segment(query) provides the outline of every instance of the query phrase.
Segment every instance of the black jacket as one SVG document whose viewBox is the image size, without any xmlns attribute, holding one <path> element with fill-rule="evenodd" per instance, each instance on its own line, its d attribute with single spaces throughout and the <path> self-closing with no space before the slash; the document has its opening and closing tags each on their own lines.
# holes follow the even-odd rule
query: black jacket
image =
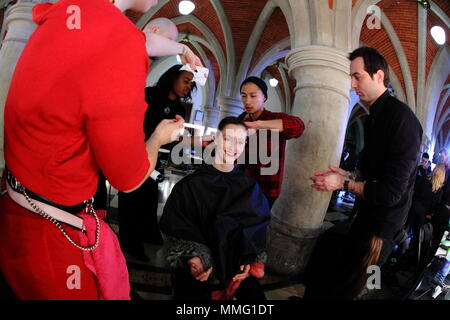
<svg viewBox="0 0 450 320">
<path fill-rule="evenodd" d="M 164 236 L 167 255 L 167 260 L 173 268 L 187 268 L 187 260 L 197 255 L 201 260 L 206 270 L 213 265 L 214 277 L 223 285 L 239 272 L 239 266 L 255 262 L 265 262 L 266 231 L 270 218 L 270 211 L 268 202 L 256 181 L 238 169 L 226 173 L 220 171 L 210 165 L 199 168 L 192 174 L 185 177 L 175 185 L 165 205 L 163 214 L 160 220 L 160 228 Z"/>
<path fill-rule="evenodd" d="M 443 188 L 442 188 L 435 192 L 432 191 L 432 183 L 430 179 L 426 176 L 418 176 L 415 182 L 414 192 L 413 196 L 413 200 L 420 202 L 425 209 L 426 214 L 434 213 L 437 205 L 441 202 L 443 192 Z"/>
<path fill-rule="evenodd" d="M 364 190 L 364 197 L 358 214 L 353 225 L 354 230 L 389 239 L 394 239 L 395 235 L 403 228 L 410 208 L 412 196 L 417 170 L 417 166 L 422 136 L 422 128 L 416 116 L 408 106 L 389 94 L 387 89 L 370 108 L 370 114 L 366 121 L 364 136 L 365 144 L 361 161 L 359 165 L 363 178 L 366 182 Z"/>
<path fill-rule="evenodd" d="M 146 140 L 150 137 L 161 120 L 166 119 L 175 119 L 175 115 L 179 115 L 185 119 L 186 113 L 186 109 L 180 99 L 172 100 L 169 99 L 165 96 L 161 96 L 156 87 L 147 87 L 145 90 L 145 98 L 148 105 L 145 115 L 144 123 L 145 139 Z"/>
</svg>

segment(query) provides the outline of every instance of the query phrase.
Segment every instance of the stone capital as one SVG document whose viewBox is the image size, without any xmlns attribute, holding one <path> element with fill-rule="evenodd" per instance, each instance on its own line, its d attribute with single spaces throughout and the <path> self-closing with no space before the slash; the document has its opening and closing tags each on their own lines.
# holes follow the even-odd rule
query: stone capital
<svg viewBox="0 0 450 320">
<path fill-rule="evenodd" d="M 312 45 L 308 46 L 300 47 L 294 49 L 286 56 L 286 60 L 289 70 L 290 76 L 292 71 L 299 67 L 315 65 L 316 66 L 322 66 L 332 68 L 342 72 L 348 75 L 349 71 L 350 62 L 347 57 L 348 53 L 342 51 L 334 48 L 323 46 Z"/>
<path fill-rule="evenodd" d="M 333 91 L 343 96 L 350 104 L 349 90 L 350 92 L 350 63 L 346 52 L 330 47 L 313 45 L 309 46 L 294 48 L 286 57 L 286 61 L 289 69 L 289 75 L 297 80 L 297 84 L 295 91 L 306 88 L 309 88 Z"/>
</svg>

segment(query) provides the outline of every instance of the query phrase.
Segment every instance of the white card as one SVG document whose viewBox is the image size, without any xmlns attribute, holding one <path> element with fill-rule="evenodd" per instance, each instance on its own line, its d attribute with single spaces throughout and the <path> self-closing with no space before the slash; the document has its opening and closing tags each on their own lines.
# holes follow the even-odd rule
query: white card
<svg viewBox="0 0 450 320">
<path fill-rule="evenodd" d="M 209 69 L 202 67 L 196 66 L 196 71 L 193 71 L 188 63 L 187 65 L 183 65 L 181 69 L 180 67 L 180 70 L 184 70 L 193 73 L 194 77 L 193 76 L 193 81 L 194 81 L 200 85 L 203 86 L 205 85 L 209 72 Z"/>
</svg>

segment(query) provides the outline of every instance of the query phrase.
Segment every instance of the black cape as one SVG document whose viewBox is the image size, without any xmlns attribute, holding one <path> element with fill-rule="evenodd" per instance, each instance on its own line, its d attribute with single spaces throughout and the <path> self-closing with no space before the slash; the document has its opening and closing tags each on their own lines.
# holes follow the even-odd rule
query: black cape
<svg viewBox="0 0 450 320">
<path fill-rule="evenodd" d="M 186 241 L 203 244 L 210 249 L 212 257 L 215 277 L 223 284 L 239 272 L 239 266 L 256 261 L 258 255 L 265 254 L 266 238 L 266 231 L 270 218 L 270 211 L 268 202 L 255 180 L 245 174 L 237 168 L 227 174 L 209 165 L 200 168 L 190 175 L 184 178 L 175 185 L 166 203 L 160 222 L 160 230 L 167 236 Z"/>
</svg>

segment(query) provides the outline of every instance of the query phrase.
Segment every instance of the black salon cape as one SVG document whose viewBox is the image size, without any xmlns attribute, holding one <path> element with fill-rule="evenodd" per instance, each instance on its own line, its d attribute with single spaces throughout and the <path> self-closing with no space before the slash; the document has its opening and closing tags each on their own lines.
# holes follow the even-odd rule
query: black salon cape
<svg viewBox="0 0 450 320">
<path fill-rule="evenodd" d="M 267 199 L 263 194 L 255 180 L 247 176 L 237 168 L 228 173 L 222 172 L 210 165 L 205 165 L 180 181 L 175 185 L 166 203 L 160 222 L 160 228 L 163 234 L 174 238 L 202 244 L 208 247 L 211 251 L 215 277 L 223 284 L 239 272 L 239 266 L 256 261 L 257 256 L 265 252 L 266 238 L 266 231 L 270 218 L 270 211 Z"/>
</svg>

